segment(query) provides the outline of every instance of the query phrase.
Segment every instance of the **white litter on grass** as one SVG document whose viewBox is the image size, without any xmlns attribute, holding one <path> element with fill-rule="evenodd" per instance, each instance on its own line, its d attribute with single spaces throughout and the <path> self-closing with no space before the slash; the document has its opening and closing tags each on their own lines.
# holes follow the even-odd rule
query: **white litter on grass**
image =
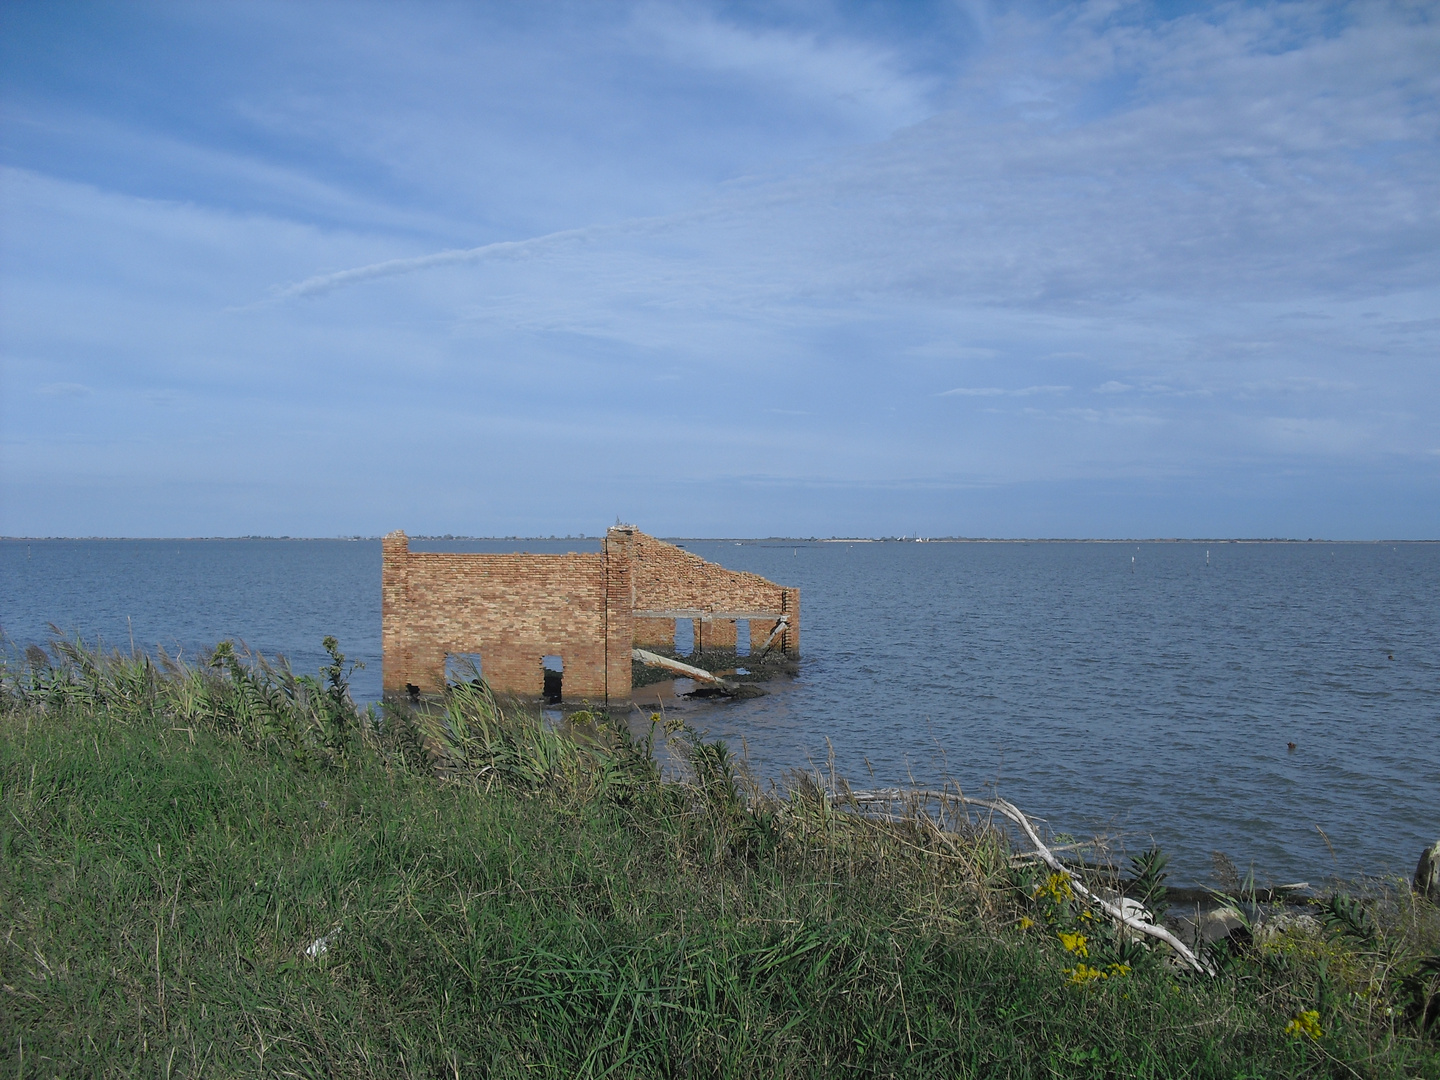
<svg viewBox="0 0 1440 1080">
<path fill-rule="evenodd" d="M 339 935 L 341 927 L 337 926 L 327 934 L 315 940 L 303 950 L 303 955 L 312 960 L 317 960 L 326 955 L 331 945 Z"/>
</svg>

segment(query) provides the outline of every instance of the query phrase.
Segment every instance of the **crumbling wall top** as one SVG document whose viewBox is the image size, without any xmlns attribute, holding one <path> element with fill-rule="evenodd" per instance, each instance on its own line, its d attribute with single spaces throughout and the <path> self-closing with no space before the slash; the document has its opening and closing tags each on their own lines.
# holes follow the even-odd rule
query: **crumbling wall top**
<svg viewBox="0 0 1440 1080">
<path fill-rule="evenodd" d="M 679 547 L 636 530 L 634 536 L 634 581 L 636 610 L 692 609 L 705 611 L 762 612 L 780 613 L 786 610 L 785 588 L 757 574 L 727 569 Z"/>
</svg>

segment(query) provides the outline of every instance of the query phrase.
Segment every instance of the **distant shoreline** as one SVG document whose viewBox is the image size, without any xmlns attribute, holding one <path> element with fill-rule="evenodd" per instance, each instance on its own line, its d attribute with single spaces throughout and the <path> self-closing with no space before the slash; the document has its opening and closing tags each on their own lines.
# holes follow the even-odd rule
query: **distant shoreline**
<svg viewBox="0 0 1440 1080">
<path fill-rule="evenodd" d="M 890 536 L 884 537 L 693 537 L 670 536 L 662 538 L 672 542 L 698 543 L 781 544 L 849 544 L 922 543 L 1017 544 L 1184 544 L 1339 545 L 1438 544 L 1440 538 L 1329 539 L 1321 538 L 1245 537 L 1140 537 L 1118 538 L 1072 537 L 969 537 L 961 536 L 927 537 Z M 226 536 L 0 536 L 0 542 L 82 541 L 87 542 L 231 542 L 235 541 L 346 542 L 378 541 L 383 537 L 354 535 L 340 536 L 241 535 Z M 600 536 L 497 536 L 423 535 L 410 535 L 412 542 L 508 542 L 527 543 L 600 542 Z"/>
</svg>

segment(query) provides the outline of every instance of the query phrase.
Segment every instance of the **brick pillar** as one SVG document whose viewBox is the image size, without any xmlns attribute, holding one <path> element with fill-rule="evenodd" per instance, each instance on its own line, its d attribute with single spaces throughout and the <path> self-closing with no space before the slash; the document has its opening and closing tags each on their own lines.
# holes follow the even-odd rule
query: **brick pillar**
<svg viewBox="0 0 1440 1080">
<path fill-rule="evenodd" d="M 605 640 L 606 701 L 625 701 L 630 698 L 632 687 L 632 664 L 631 651 L 635 637 L 633 573 L 634 528 L 630 526 L 616 526 L 608 529 L 604 545 L 605 565 Z"/>
<path fill-rule="evenodd" d="M 783 638 L 783 650 L 789 656 L 798 658 L 800 649 L 800 597 L 798 588 L 784 588 L 782 606 L 789 619 L 783 634 L 777 639 L 777 643 Z"/>
<path fill-rule="evenodd" d="M 759 655 L 762 646 L 776 625 L 776 620 L 772 618 L 751 618 L 750 623 L 750 654 L 754 656 Z M 776 640 L 770 643 L 770 650 L 775 652 L 781 645 L 778 634 Z"/>
<path fill-rule="evenodd" d="M 647 649 L 658 649 L 665 652 L 673 652 L 675 640 L 675 620 L 660 618 L 636 618 L 634 645 Z"/>
<path fill-rule="evenodd" d="M 408 586 L 408 539 L 403 531 L 397 530 L 386 535 L 382 540 L 382 686 L 385 693 L 403 693 L 410 678 L 410 658 L 407 654 L 406 637 Z"/>
<path fill-rule="evenodd" d="M 703 619 L 702 623 L 703 627 L 703 646 L 706 651 L 735 650 L 737 640 L 736 621 L 732 619 Z"/>
</svg>

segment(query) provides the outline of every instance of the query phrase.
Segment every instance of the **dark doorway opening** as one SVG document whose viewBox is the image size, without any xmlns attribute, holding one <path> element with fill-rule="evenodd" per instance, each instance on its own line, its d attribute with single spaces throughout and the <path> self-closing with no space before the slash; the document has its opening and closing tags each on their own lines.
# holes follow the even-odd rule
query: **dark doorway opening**
<svg viewBox="0 0 1440 1080">
<path fill-rule="evenodd" d="M 542 694 L 545 705 L 558 705 L 562 703 L 563 667 L 563 659 L 557 655 L 542 656 L 543 682 Z"/>
</svg>

